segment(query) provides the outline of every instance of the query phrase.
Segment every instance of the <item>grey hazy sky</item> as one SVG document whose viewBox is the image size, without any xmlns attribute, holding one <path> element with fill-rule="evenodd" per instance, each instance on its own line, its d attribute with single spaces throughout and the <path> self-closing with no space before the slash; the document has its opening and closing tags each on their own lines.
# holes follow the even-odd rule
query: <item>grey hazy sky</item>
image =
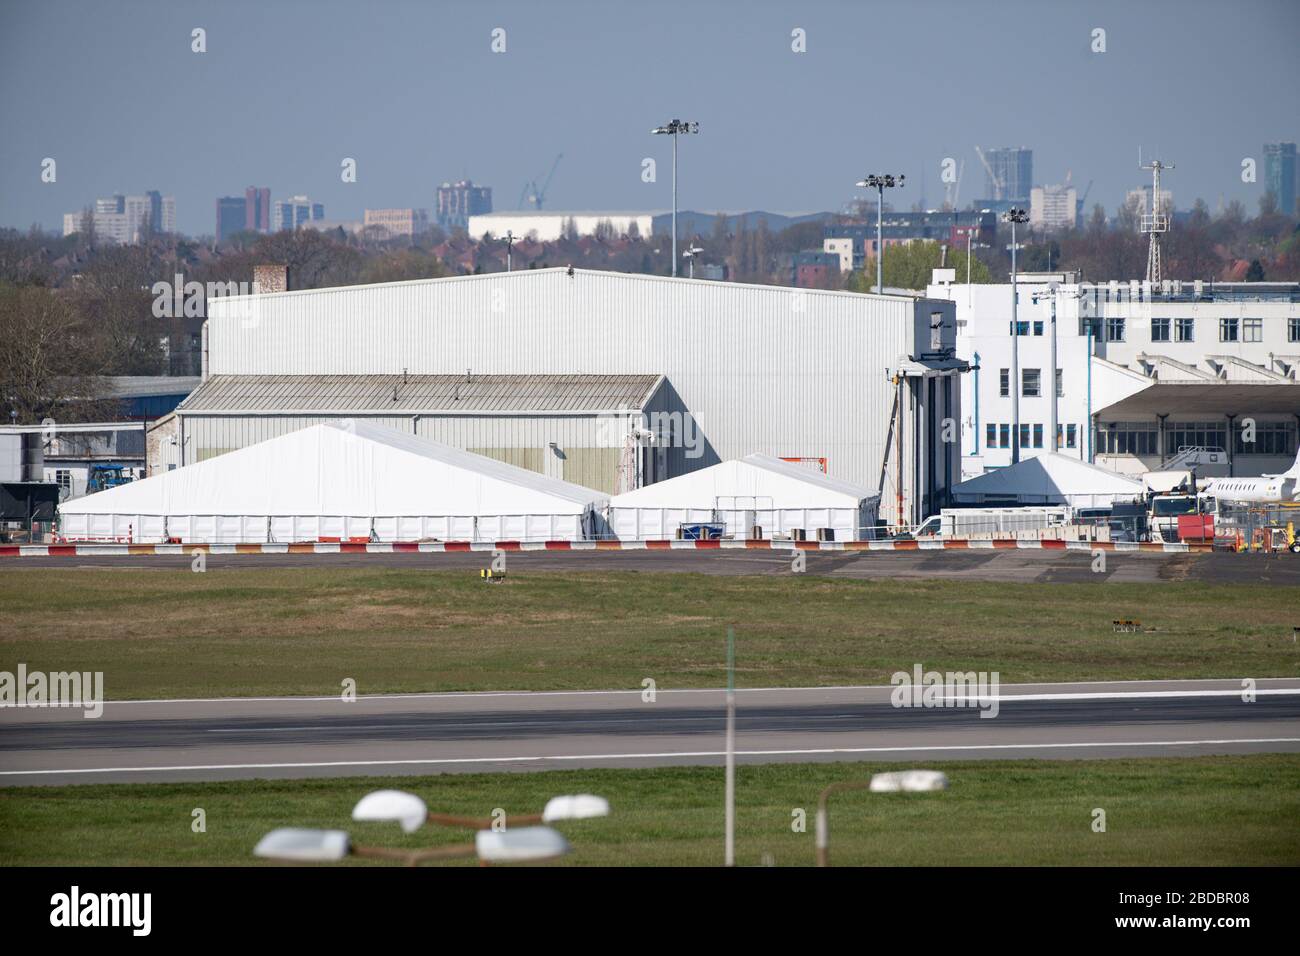
<svg viewBox="0 0 1300 956">
<path fill-rule="evenodd" d="M 329 219 L 360 218 L 365 207 L 431 206 L 437 183 L 465 175 L 493 187 L 496 209 L 514 209 L 525 181 L 545 173 L 556 153 L 564 154 L 547 199 L 553 209 L 647 209 L 669 205 L 668 142 L 648 129 L 675 116 L 700 121 L 702 133 L 682 143 L 681 207 L 807 211 L 839 208 L 866 171 L 906 172 L 910 185 L 894 198 L 904 208 L 919 199 L 923 171 L 927 205 L 939 205 L 939 165 L 946 155 L 965 160 L 962 202 L 986 192 L 973 145 L 1026 145 L 1034 150 L 1035 182 L 1059 182 L 1069 168 L 1080 189 L 1095 180 L 1089 200 L 1113 209 L 1143 177 L 1136 168 L 1138 145 L 1177 164 L 1166 180 L 1178 204 L 1239 198 L 1253 209 L 1263 187 L 1240 181 L 1242 158 L 1262 159 L 1263 142 L 1300 139 L 1300 4 L 1295 0 L 1056 2 L 1045 0 L 731 2 L 535 0 L 508 2 L 361 0 L 0 0 L 0 225 L 61 227 L 61 215 L 114 192 L 138 193 L 153 188 L 176 197 L 179 228 L 194 235 L 214 231 L 214 198 L 265 184 L 276 199 L 300 192 L 325 203 Z M 657 184 L 643 184 L 639 164 L 648 155 L 661 161 Z M 58 183 L 40 183 L 40 163 L 46 156 L 57 159 Z M 340 182 L 340 160 L 357 159 L 358 183 Z M 208 53 L 191 53 L 190 30 L 207 30 Z M 507 53 L 488 49 L 494 27 L 507 30 Z M 807 30 L 807 53 L 791 52 L 791 29 Z M 1106 29 L 1107 53 L 1089 51 L 1094 27 Z"/>
</svg>

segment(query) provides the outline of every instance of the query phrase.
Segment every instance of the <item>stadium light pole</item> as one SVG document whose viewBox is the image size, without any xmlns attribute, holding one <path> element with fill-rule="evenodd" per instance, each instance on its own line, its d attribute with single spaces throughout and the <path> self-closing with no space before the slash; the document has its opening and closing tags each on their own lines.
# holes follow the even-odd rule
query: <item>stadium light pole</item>
<svg viewBox="0 0 1300 956">
<path fill-rule="evenodd" d="M 672 259 L 671 274 L 674 278 L 678 275 L 677 254 L 677 165 L 678 139 L 680 135 L 690 133 L 698 134 L 699 130 L 699 123 L 672 119 L 669 123 L 652 129 L 652 134 L 672 136 L 673 149 L 672 170 Z"/>
<path fill-rule="evenodd" d="M 1016 226 L 1027 222 L 1029 218 L 1026 211 L 1017 207 L 1013 207 L 1003 214 L 1002 220 L 1011 224 L 1012 241 L 1010 246 L 1012 269 L 1012 309 L 1011 332 L 1012 342 L 1010 380 L 1010 392 L 1012 400 L 1012 448 L 1011 465 L 1019 463 L 1021 450 L 1019 404 L 1020 390 L 1018 356 L 1018 341 L 1019 337 L 1018 320 L 1017 251 Z"/>
<path fill-rule="evenodd" d="M 909 770 L 874 774 L 869 781 L 851 781 L 834 783 L 826 787 L 820 794 L 816 819 L 816 866 L 829 867 L 829 835 L 828 804 L 830 796 L 836 792 L 865 789 L 874 792 L 922 792 L 948 789 L 948 779 L 942 772 L 929 770 Z"/>
<path fill-rule="evenodd" d="M 882 227 L 883 211 L 883 188 L 903 187 L 905 180 L 905 175 L 881 174 L 871 174 L 855 184 L 859 187 L 874 188 L 878 193 L 877 236 L 876 256 L 877 262 L 877 277 L 876 290 L 877 294 L 883 294 L 883 231 Z"/>
</svg>

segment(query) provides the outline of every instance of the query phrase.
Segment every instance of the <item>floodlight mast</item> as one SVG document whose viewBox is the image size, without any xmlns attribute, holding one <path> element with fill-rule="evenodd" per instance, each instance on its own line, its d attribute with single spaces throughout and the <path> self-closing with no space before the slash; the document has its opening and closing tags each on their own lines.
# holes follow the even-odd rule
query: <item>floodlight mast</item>
<svg viewBox="0 0 1300 956">
<path fill-rule="evenodd" d="M 671 275 L 675 278 L 678 274 L 677 255 L 677 151 L 679 135 L 699 132 L 699 123 L 672 119 L 667 124 L 652 129 L 652 134 L 659 135 L 671 135 L 673 146 L 672 173 L 672 254 Z"/>
<path fill-rule="evenodd" d="M 883 294 L 883 231 L 882 227 L 883 211 L 883 188 L 903 187 L 905 180 L 905 175 L 881 174 L 871 174 L 855 184 L 860 187 L 877 189 L 878 195 L 876 259 L 877 272 L 876 293 Z"/>
<path fill-rule="evenodd" d="M 1012 267 L 1012 304 L 1011 337 L 1012 342 L 1009 390 L 1012 401 L 1012 447 L 1011 464 L 1019 464 L 1021 452 L 1019 402 L 1020 391 L 1018 353 L 1019 326 L 1018 321 L 1017 247 L 1016 234 L 1016 225 L 1028 222 L 1029 217 L 1026 211 L 1017 207 L 1012 207 L 1003 214 L 1002 220 L 1011 224 L 1012 240 L 1010 248 Z"/>
</svg>

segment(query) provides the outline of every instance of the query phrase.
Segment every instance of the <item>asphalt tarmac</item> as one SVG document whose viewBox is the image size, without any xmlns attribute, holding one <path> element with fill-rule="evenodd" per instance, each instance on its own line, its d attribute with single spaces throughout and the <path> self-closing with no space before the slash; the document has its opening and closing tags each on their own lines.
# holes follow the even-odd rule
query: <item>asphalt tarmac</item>
<svg viewBox="0 0 1300 956">
<path fill-rule="evenodd" d="M 638 690 L 591 692 L 506 692 L 365 697 L 349 702 L 336 698 L 273 698 L 108 702 L 97 720 L 65 707 L 0 709 L 0 786 L 536 770 L 560 768 L 720 765 L 723 758 L 724 696 L 715 690 L 659 691 L 651 702 Z M 889 686 L 740 690 L 737 695 L 737 751 L 741 763 L 850 760 L 1065 759 L 1300 751 L 1300 679 L 1260 679 L 1252 702 L 1244 699 L 1241 680 L 1165 681 L 1005 686 L 945 695 L 940 706 L 895 707 Z"/>
</svg>

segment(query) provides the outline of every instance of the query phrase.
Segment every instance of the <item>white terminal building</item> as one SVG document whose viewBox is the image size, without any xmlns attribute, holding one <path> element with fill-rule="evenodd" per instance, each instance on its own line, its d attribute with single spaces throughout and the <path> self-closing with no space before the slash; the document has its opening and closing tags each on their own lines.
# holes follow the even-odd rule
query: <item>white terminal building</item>
<svg viewBox="0 0 1300 956">
<path fill-rule="evenodd" d="M 914 524 L 941 507 L 959 476 L 958 447 L 944 421 L 963 418 L 960 381 L 967 365 L 956 357 L 955 304 L 921 297 L 808 290 L 560 268 L 327 289 L 268 293 L 212 300 L 204 330 L 204 383 L 150 434 L 184 466 L 323 422 L 356 419 L 432 440 L 613 495 L 752 454 L 791 460 L 874 494 L 883 486 L 881 512 L 892 524 L 901 516 Z"/>
<path fill-rule="evenodd" d="M 1012 390 L 1018 391 L 1021 460 L 1053 451 L 1050 431 L 1052 392 L 1056 392 L 1057 422 L 1056 451 L 1129 475 L 1195 465 L 1199 474 L 1250 476 L 1284 471 L 1295 459 L 1300 417 L 1300 283 L 1123 282 L 1087 283 L 1075 272 L 1018 275 L 1018 376 L 1012 370 L 1012 284 L 956 284 L 953 270 L 937 270 L 926 295 L 956 304 L 958 355 L 976 368 L 962 380 L 962 474 L 968 478 L 1011 464 L 1013 432 Z M 1050 360 L 1052 311 L 1056 316 L 1057 361 L 1054 376 Z"/>
</svg>

